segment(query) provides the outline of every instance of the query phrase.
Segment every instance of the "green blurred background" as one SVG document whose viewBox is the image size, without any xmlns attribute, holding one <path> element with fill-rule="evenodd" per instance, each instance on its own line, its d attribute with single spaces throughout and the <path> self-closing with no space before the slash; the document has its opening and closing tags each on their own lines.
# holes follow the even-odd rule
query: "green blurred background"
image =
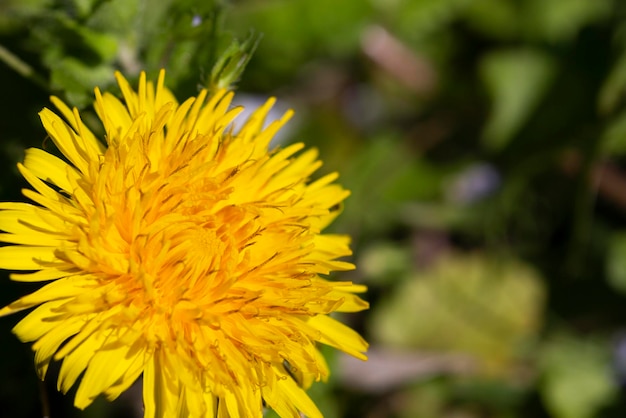
<svg viewBox="0 0 626 418">
<path fill-rule="evenodd" d="M 371 341 L 370 362 L 363 363 L 325 349 L 334 372 L 328 385 L 315 385 L 310 392 L 327 418 L 621 417 L 626 416 L 626 45 L 626 3 L 618 0 L 173 0 L 0 0 L 0 163 L 3 167 L 0 199 L 19 201 L 22 182 L 15 167 L 27 146 L 45 146 L 46 135 L 36 115 L 53 93 L 82 109 L 88 122 L 95 122 L 90 106 L 94 85 L 115 91 L 113 72 L 117 68 L 133 79 L 142 68 L 154 76 L 160 67 L 167 68 L 167 81 L 181 99 L 195 94 L 199 87 L 232 82 L 260 35 L 259 45 L 237 87 L 239 103 L 253 107 L 271 94 L 279 98 L 278 111 L 293 107 L 297 114 L 278 141 L 301 141 L 319 148 L 325 164 L 321 172 L 339 171 L 352 194 L 332 231 L 352 234 L 356 270 L 340 277 L 369 285 L 370 311 L 342 318 Z M 56 393 L 54 368 L 44 384 L 35 377 L 32 352 L 9 332 L 19 317 L 0 318 L 0 417 L 141 417 L 140 388 L 135 387 L 112 404 L 100 400 L 83 412 L 72 409 L 72 397 Z M 5 304 L 33 289 L 27 285 L 11 283 L 2 272 L 0 303 Z M 225 50 L 230 60 L 213 67 Z"/>
</svg>

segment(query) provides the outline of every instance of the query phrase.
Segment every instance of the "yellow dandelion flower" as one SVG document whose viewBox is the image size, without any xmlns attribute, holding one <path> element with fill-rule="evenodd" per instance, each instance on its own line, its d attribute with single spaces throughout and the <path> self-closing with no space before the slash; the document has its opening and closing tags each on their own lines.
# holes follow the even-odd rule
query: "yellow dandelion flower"
<svg viewBox="0 0 626 418">
<path fill-rule="evenodd" d="M 206 90 L 180 104 L 165 86 L 162 70 L 155 85 L 142 74 L 136 92 L 120 74 L 116 74 L 124 101 L 95 89 L 95 110 L 104 127 L 106 146 L 82 123 L 79 111 L 51 98 L 65 120 L 47 108 L 39 113 L 44 127 L 66 160 L 39 149 L 29 149 L 19 169 L 32 188 L 23 190 L 30 203 L 0 203 L 0 240 L 10 244 L 0 248 L 0 268 L 22 271 L 10 277 L 16 281 L 49 283 L 0 310 L 0 316 L 35 307 L 13 330 L 22 341 L 32 342 L 38 374 L 43 379 L 51 361 L 62 361 L 57 388 L 66 393 L 82 375 L 74 400 L 77 408 L 86 408 L 99 394 L 113 400 L 142 375 L 145 417 L 262 417 L 264 403 L 283 417 L 322 416 L 303 389 L 315 381 L 324 380 L 330 371 L 315 344 L 323 343 L 362 359 L 368 344 L 355 332 L 328 315 L 333 312 L 355 312 L 368 307 L 356 294 L 366 289 L 348 282 L 332 282 L 320 277 L 334 271 L 353 269 L 353 265 L 337 259 L 350 254 L 349 237 L 320 233 L 337 214 L 336 209 L 349 193 L 335 183 L 336 173 L 312 181 L 308 179 L 320 166 L 315 149 L 299 153 L 302 143 L 271 151 L 268 143 L 291 114 L 262 128 L 273 99 L 255 111 L 237 132 L 231 126 L 241 108 L 231 108 L 232 92 L 221 91 L 210 97 Z"/>
</svg>

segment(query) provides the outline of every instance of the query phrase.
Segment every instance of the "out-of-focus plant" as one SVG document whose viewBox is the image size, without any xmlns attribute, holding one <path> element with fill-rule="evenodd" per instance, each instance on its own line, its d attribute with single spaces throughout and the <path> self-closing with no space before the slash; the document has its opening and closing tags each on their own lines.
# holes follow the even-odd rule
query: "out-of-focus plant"
<svg viewBox="0 0 626 418">
<path fill-rule="evenodd" d="M 542 281 L 529 267 L 510 260 L 491 260 L 479 255 L 472 256 L 446 256 L 437 261 L 436 265 L 412 275 L 387 299 L 382 301 L 372 319 L 372 334 L 382 344 L 394 347 L 419 349 L 447 353 L 465 353 L 472 356 L 474 363 L 474 371 L 477 375 L 488 376 L 511 377 L 535 349 L 542 319 L 544 296 Z M 402 322 L 403 327 L 393 326 Z"/>
<path fill-rule="evenodd" d="M 194 87 L 203 77 L 207 84 L 217 83 L 220 87 L 228 87 L 237 82 L 256 44 L 254 36 L 240 43 L 222 25 L 225 2 L 220 0 L 196 1 L 192 0 L 151 2 L 140 0 L 33 1 L 27 2 L 8 0 L 2 4 L 2 16 L 0 20 L 0 33 L 5 35 L 10 46 L 2 45 L 0 57 L 22 75 L 81 106 L 90 103 L 94 84 L 105 88 L 114 83 L 113 70 L 120 69 L 126 74 L 137 74 L 144 69 L 153 76 L 161 67 L 168 67 L 168 77 L 175 86 L 190 84 Z M 230 44 L 228 54 L 221 53 Z"/>
</svg>

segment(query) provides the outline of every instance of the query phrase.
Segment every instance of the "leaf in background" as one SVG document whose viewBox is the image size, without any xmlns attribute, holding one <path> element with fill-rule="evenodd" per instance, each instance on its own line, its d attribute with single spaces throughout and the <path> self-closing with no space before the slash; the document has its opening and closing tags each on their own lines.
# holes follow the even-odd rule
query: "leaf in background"
<svg viewBox="0 0 626 418">
<path fill-rule="evenodd" d="M 94 54 L 100 62 L 111 62 L 115 57 L 117 53 L 118 42 L 116 38 L 110 34 L 96 31 L 90 28 L 81 25 L 70 19 L 63 19 L 63 25 L 69 30 L 73 32 L 71 35 L 76 36 L 77 42 L 75 43 L 80 44 L 80 49 Z M 86 57 L 82 56 L 79 58 L 88 58 L 89 56 Z"/>
<path fill-rule="evenodd" d="M 570 41 L 584 26 L 610 16 L 612 5 L 610 0 L 536 0 L 528 0 L 522 3 L 525 7 L 524 14 L 524 27 L 530 39 L 540 39 L 555 42 Z"/>
<path fill-rule="evenodd" d="M 496 50 L 483 57 L 480 67 L 482 79 L 492 100 L 492 111 L 483 132 L 483 139 L 486 146 L 492 150 L 499 150 L 505 147 L 528 119 L 546 92 L 555 75 L 556 64 L 550 56 L 539 51 L 530 49 Z"/>
<path fill-rule="evenodd" d="M 7 6 L 0 5 L 0 12 L 5 10 L 16 18 L 21 17 L 27 30 L 23 42 L 31 51 L 39 51 L 41 62 L 32 66 L 50 71 L 50 88 L 56 91 L 69 90 L 68 96 L 78 98 L 80 106 L 85 104 L 85 97 L 92 94 L 93 81 L 101 79 L 96 73 L 100 73 L 106 66 L 111 75 L 115 69 L 120 69 L 128 76 L 138 75 L 141 70 L 154 74 L 161 68 L 167 68 L 169 85 L 176 89 L 185 80 L 195 91 L 202 72 L 209 72 L 215 60 L 215 54 L 222 37 L 227 37 L 226 32 L 216 27 L 221 4 L 216 0 L 207 0 L 200 2 L 193 0 L 166 0 L 150 3 L 149 7 L 140 0 L 75 0 L 62 3 L 30 0 L 21 3 L 11 3 Z M 70 74 L 62 74 L 66 67 L 70 67 Z M 18 30 L 14 24 L 6 29 Z M 80 85 L 85 85 L 85 92 L 80 91 Z M 72 63 L 62 62 L 70 57 Z M 0 16 L 0 32 L 3 20 Z M 98 84 L 106 89 L 106 85 Z"/>
<path fill-rule="evenodd" d="M 345 159 L 345 153 L 341 155 L 343 162 L 342 175 L 352 193 L 351 198 L 346 202 L 345 213 L 337 222 L 349 222 L 373 231 L 386 228 L 393 222 L 398 220 L 398 209 L 400 204 L 412 199 L 431 198 L 441 192 L 442 178 L 446 172 L 441 167 L 437 167 L 419 158 L 398 139 L 391 134 L 378 136 L 363 144 L 349 159 Z"/>
<path fill-rule="evenodd" d="M 626 233 L 622 232 L 615 233 L 609 243 L 609 248 L 606 260 L 607 278 L 612 287 L 623 294 L 626 294 Z"/>
<path fill-rule="evenodd" d="M 0 34 L 8 33 L 21 27 L 27 26 L 31 17 L 43 13 L 52 2 L 52 0 L 2 0 L 0 3 Z"/>
<path fill-rule="evenodd" d="M 53 89 L 62 91 L 69 102 L 74 106 L 81 108 L 88 106 L 93 102 L 93 86 L 107 86 L 113 82 L 113 73 L 110 67 L 106 65 L 91 67 L 86 65 L 81 61 L 70 57 L 66 57 L 57 62 L 51 69 L 51 77 L 50 81 Z"/>
<path fill-rule="evenodd" d="M 281 418 L 276 412 L 270 409 L 268 409 L 264 412 L 263 417 L 266 418 Z"/>
<path fill-rule="evenodd" d="M 241 33 L 246 33 L 252 28 L 263 35 L 263 40 L 259 46 L 259 51 L 255 60 L 263 69 L 263 73 L 256 76 L 265 79 L 265 73 L 281 74 L 291 77 L 300 70 L 304 64 L 313 60 L 318 53 L 327 59 L 333 56 L 344 57 L 358 49 L 362 30 L 371 20 L 374 15 L 373 9 L 367 1 L 359 0 L 329 0 L 303 1 L 279 0 L 268 2 L 244 2 L 227 16 L 227 26 Z"/>
<path fill-rule="evenodd" d="M 396 288 L 394 293 L 378 305 L 372 313 L 371 331 L 375 341 L 393 346 L 454 353 L 465 353 L 474 356 L 479 363 L 479 374 L 501 376 L 509 374 L 516 361 L 527 355 L 526 351 L 535 338 L 541 323 L 545 290 L 540 277 L 529 267 L 517 261 L 501 259 L 491 259 L 481 255 L 450 255 L 439 259 L 432 268 L 416 274 L 412 278 Z"/>
<path fill-rule="evenodd" d="M 544 346 L 541 352 L 542 383 L 540 387 L 541 394 L 548 409 L 554 418 L 589 418 L 596 417 L 601 407 L 607 405 L 617 394 L 617 388 L 611 374 L 609 343 L 600 341 L 586 340 L 579 337 L 568 336 L 555 338 Z"/>
<path fill-rule="evenodd" d="M 412 267 L 411 251 L 409 247 L 388 241 L 383 242 L 377 242 L 360 251 L 357 265 L 368 283 L 375 283 L 381 285 L 389 285 L 397 282 L 406 276 Z"/>
<path fill-rule="evenodd" d="M 493 37 L 497 39 L 509 39 L 514 38 L 519 34 L 520 30 L 521 22 L 519 18 L 519 8 L 517 3 L 509 0 L 477 0 L 470 3 L 465 14 L 465 17 L 473 29 L 479 32 Z"/>
<path fill-rule="evenodd" d="M 167 1 L 161 1 L 156 3 L 145 9 L 144 13 L 139 19 L 140 5 L 140 0 L 108 0 L 106 1 L 101 1 L 88 17 L 86 22 L 87 26 L 95 30 L 119 35 L 121 37 L 128 37 L 133 33 L 141 33 L 146 28 L 146 22 L 157 21 L 159 19 L 150 18 L 155 14 L 160 17 L 164 14 L 162 10 L 168 3 Z M 134 36 L 136 41 L 137 36 Z"/>
<path fill-rule="evenodd" d="M 71 0 L 71 6 L 67 7 L 73 12 L 73 14 L 82 19 L 89 15 L 97 4 L 103 0 Z"/>
<path fill-rule="evenodd" d="M 399 418 L 413 418 L 417 417 L 424 418 L 441 418 L 450 416 L 449 405 L 446 405 L 450 394 L 450 388 L 443 382 L 435 380 L 414 387 L 406 389 L 403 394 L 406 403 L 399 412 Z M 462 417 L 467 415 L 460 414 Z"/>
<path fill-rule="evenodd" d="M 613 111 L 623 98 L 626 93 L 626 49 L 613 66 L 610 73 L 604 83 L 601 89 L 598 101 L 598 106 L 600 111 L 605 114 Z"/>
<path fill-rule="evenodd" d="M 602 145 L 601 146 L 602 151 L 605 155 L 612 156 L 620 156 L 626 154 L 626 110 L 620 112 L 609 121 L 605 125 L 601 138 Z"/>
<path fill-rule="evenodd" d="M 385 0 L 376 0 L 372 2 L 379 8 L 379 15 L 386 16 L 389 22 L 386 23 L 393 24 L 394 30 L 416 39 L 439 30 L 450 24 L 471 1 L 467 0 L 423 0 L 419 1 L 407 0 L 397 0 L 393 1 Z"/>
</svg>

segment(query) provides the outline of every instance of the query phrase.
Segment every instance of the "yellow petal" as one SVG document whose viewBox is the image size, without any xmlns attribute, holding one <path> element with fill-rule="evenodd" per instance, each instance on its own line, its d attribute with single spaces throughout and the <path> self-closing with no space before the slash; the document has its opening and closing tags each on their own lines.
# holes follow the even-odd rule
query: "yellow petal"
<svg viewBox="0 0 626 418">
<path fill-rule="evenodd" d="M 169 382 L 165 382 L 165 373 L 161 350 L 158 350 L 146 363 L 143 374 L 144 418 L 162 418 L 169 417 L 168 412 L 176 410 L 176 406 L 180 390 L 177 386 L 177 382 L 173 381 Z"/>
<path fill-rule="evenodd" d="M 342 301 L 341 305 L 335 310 L 338 312 L 358 312 L 369 308 L 369 303 L 365 301 L 359 297 L 353 294 L 349 293 L 341 293 L 337 292 L 337 294 L 333 293 L 329 295 L 330 298 L 339 297 Z"/>
<path fill-rule="evenodd" d="M 95 109 L 98 116 L 102 121 L 106 131 L 106 139 L 109 146 L 117 146 L 120 140 L 126 136 L 129 128 L 132 124 L 132 120 L 127 109 L 119 100 L 109 93 L 100 94 L 99 88 L 95 90 L 96 98 Z"/>
<path fill-rule="evenodd" d="M 32 347 L 35 352 L 35 363 L 39 378 L 43 380 L 47 372 L 48 367 L 56 351 L 65 340 L 78 332 L 84 324 L 82 320 L 75 318 L 52 322 L 56 326 L 35 342 Z"/>
<path fill-rule="evenodd" d="M 367 356 L 362 353 L 367 350 L 368 345 L 360 335 L 349 327 L 334 319 L 326 315 L 317 315 L 307 320 L 307 325 L 314 327 L 321 332 L 320 342 L 339 349 L 353 356 L 362 360 L 367 360 Z"/>
<path fill-rule="evenodd" d="M 81 273 L 72 265 L 64 263 L 59 263 L 56 268 L 46 268 L 42 270 L 31 273 L 19 274 L 14 273 L 10 275 L 11 281 L 31 282 L 46 281 L 74 275 Z"/>
<path fill-rule="evenodd" d="M 9 305 L 10 308 L 16 310 L 26 309 L 42 303 L 60 299 L 66 299 L 70 297 L 82 294 L 95 285 L 94 278 L 88 275 L 78 275 L 56 280 L 46 285 L 34 292 L 17 300 Z"/>
<path fill-rule="evenodd" d="M 58 325 L 59 324 L 49 319 L 59 315 L 55 312 L 62 303 L 62 301 L 56 301 L 43 304 L 24 317 L 13 329 L 13 331 L 22 341 L 27 342 L 34 341 L 40 338 Z"/>
<path fill-rule="evenodd" d="M 107 398 L 110 401 L 114 400 L 130 387 L 139 377 L 143 371 L 145 363 L 145 352 L 143 353 L 139 353 L 134 356 L 134 361 L 116 383 L 112 385 L 104 392 Z"/>
<path fill-rule="evenodd" d="M 323 418 L 321 413 L 308 396 L 305 391 L 296 384 L 291 377 L 274 365 L 273 370 L 275 375 L 273 383 L 263 388 L 263 397 L 271 408 L 281 417 L 291 417 L 296 418 L 301 416 L 298 411 L 300 411 L 309 418 Z"/>
<path fill-rule="evenodd" d="M 67 177 L 72 177 L 76 180 L 81 177 L 72 167 L 57 157 L 37 148 L 31 148 L 26 150 L 25 154 L 24 165 L 28 170 L 41 179 L 47 182 L 55 185 L 67 192 L 72 192 L 72 184 Z"/>
<path fill-rule="evenodd" d="M 105 333 L 101 332 L 91 334 L 89 338 L 84 339 L 81 344 L 76 347 L 73 351 L 64 357 L 58 377 L 57 385 L 57 389 L 66 394 L 87 367 L 95 354 L 101 348 L 110 332 Z M 56 359 L 59 357 L 57 352 L 54 357 Z"/>
<path fill-rule="evenodd" d="M 34 243 L 34 246 L 38 244 L 42 246 L 57 245 L 59 240 L 66 238 L 63 234 L 57 232 L 34 211 L 12 210 L 0 210 L 0 229 L 9 233 L 2 236 L 8 240 L 4 242 L 12 242 L 16 240 L 40 239 L 47 242 Z"/>
<path fill-rule="evenodd" d="M 45 107 L 39 114 L 43 125 L 55 144 L 59 149 L 72 163 L 77 168 L 84 174 L 88 173 L 89 164 L 88 155 L 85 150 L 81 140 L 75 132 L 58 116 Z"/>
<path fill-rule="evenodd" d="M 134 366 L 136 372 L 138 364 L 142 368 L 144 355 L 142 350 L 136 351 L 130 356 L 131 347 L 123 346 L 116 349 L 104 349 L 95 353 L 91 359 L 77 391 L 74 404 L 80 409 L 83 409 L 90 405 L 97 396 L 104 392 L 121 379 L 126 378 L 119 383 L 127 388 L 133 383 L 137 376 L 134 373 L 129 376 L 125 374 Z"/>
<path fill-rule="evenodd" d="M 55 248 L 51 247 L 23 246 L 6 246 L 0 248 L 0 268 L 11 270 L 38 270 L 46 267 L 50 267 L 63 263 L 55 256 Z"/>
<path fill-rule="evenodd" d="M 79 132 L 82 137 L 86 142 L 90 143 L 92 148 L 96 149 L 100 153 L 104 153 L 104 147 L 97 139 L 93 133 L 91 132 L 77 115 L 76 109 L 72 110 L 65 103 L 55 96 L 51 96 L 51 101 L 61 112 L 65 118 L 76 132 Z"/>
</svg>

